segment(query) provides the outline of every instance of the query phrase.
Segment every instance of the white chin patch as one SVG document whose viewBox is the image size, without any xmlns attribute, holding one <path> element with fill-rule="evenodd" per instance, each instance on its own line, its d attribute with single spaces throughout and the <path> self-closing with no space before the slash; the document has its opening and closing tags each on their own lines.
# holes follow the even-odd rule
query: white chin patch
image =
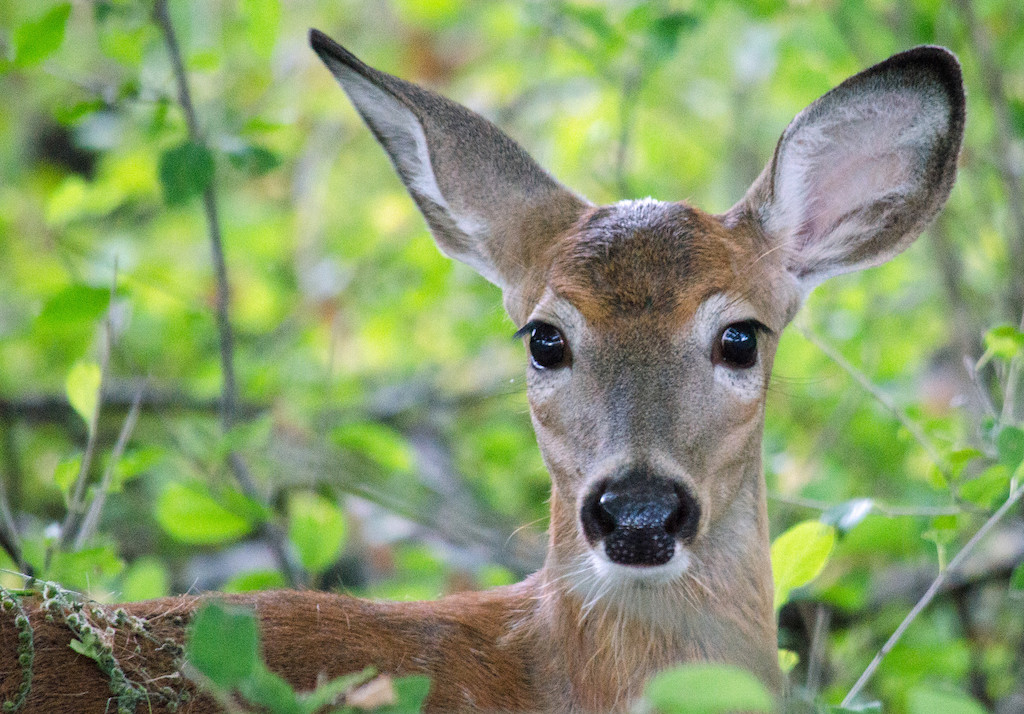
<svg viewBox="0 0 1024 714">
<path fill-rule="evenodd" d="M 605 552 L 603 541 L 598 547 L 592 550 L 591 554 L 597 578 L 623 583 L 644 584 L 654 585 L 669 582 L 678 578 L 688 570 L 691 561 L 689 550 L 677 542 L 671 559 L 664 564 L 651 566 L 641 566 L 623 565 L 612 561 Z"/>
</svg>

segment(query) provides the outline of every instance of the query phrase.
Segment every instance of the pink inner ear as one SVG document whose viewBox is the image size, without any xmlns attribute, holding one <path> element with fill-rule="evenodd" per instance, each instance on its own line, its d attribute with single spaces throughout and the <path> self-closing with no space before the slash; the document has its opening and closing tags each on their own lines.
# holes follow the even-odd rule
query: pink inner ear
<svg viewBox="0 0 1024 714">
<path fill-rule="evenodd" d="M 908 194 L 914 191 L 914 171 L 923 150 L 931 141 L 937 127 L 929 120 L 921 96 L 895 91 L 875 93 L 845 107 L 839 107 L 827 121 L 803 128 L 803 136 L 795 137 L 787 152 L 782 184 L 797 191 L 783 196 L 783 202 L 802 199 L 802 205 L 785 207 L 799 216 L 796 233 L 798 250 L 805 250 L 809 245 L 816 254 L 826 247 L 813 245 L 823 240 L 834 249 L 841 251 L 836 239 L 846 241 L 857 228 L 840 226 L 844 217 L 888 197 Z"/>
<path fill-rule="evenodd" d="M 911 163 L 905 153 L 891 153 L 875 156 L 851 152 L 813 174 L 812 183 L 808 188 L 807 206 L 798 234 L 801 247 L 820 240 L 828 233 L 835 229 L 842 218 L 851 211 L 866 207 L 888 195 L 907 193 L 907 184 L 911 177 Z"/>
</svg>

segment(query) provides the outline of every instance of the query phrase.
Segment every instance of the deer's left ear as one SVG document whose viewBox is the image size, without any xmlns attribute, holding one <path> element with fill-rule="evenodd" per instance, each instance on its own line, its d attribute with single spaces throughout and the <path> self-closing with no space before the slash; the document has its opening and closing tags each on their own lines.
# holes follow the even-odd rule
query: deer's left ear
<svg viewBox="0 0 1024 714">
<path fill-rule="evenodd" d="M 922 46 L 896 55 L 843 82 L 800 113 L 781 136 L 772 161 L 729 215 L 743 214 L 757 222 L 769 241 L 768 249 L 781 251 L 786 266 L 805 293 L 830 276 L 883 263 L 910 245 L 943 205 L 952 188 L 963 131 L 965 103 L 960 66 L 954 55 L 941 47 Z"/>
</svg>

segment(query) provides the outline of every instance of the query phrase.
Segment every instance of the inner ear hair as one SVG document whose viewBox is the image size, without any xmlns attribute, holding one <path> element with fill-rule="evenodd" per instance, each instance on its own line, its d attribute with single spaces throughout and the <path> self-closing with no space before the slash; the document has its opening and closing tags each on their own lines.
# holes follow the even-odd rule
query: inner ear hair
<svg viewBox="0 0 1024 714">
<path fill-rule="evenodd" d="M 965 100 L 960 67 L 954 55 L 942 47 L 922 46 L 896 55 L 848 79 L 802 111 L 783 133 L 771 162 L 734 210 L 752 215 L 805 292 L 831 276 L 876 265 L 889 259 L 910 245 L 944 204 L 953 185 L 964 123 Z"/>
</svg>

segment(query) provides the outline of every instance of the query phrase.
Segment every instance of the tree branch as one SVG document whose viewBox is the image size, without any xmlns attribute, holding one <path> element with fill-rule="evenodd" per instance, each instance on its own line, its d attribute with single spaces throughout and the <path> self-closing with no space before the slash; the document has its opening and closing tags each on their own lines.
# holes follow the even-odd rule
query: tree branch
<svg viewBox="0 0 1024 714">
<path fill-rule="evenodd" d="M 113 474 L 122 456 L 137 421 L 144 392 L 144 387 L 139 387 L 130 410 L 124 422 L 97 491 L 94 496 L 78 531 L 74 544 L 76 550 L 81 549 L 95 531 L 113 478 Z"/>
<path fill-rule="evenodd" d="M 237 389 L 234 368 L 234 340 L 229 315 L 230 291 L 214 184 L 212 180 L 204 191 L 202 198 L 209 236 L 216 283 L 215 311 L 219 340 L 222 375 L 221 421 L 224 432 L 230 431 L 236 418 Z M 155 0 L 154 15 L 167 47 L 176 81 L 179 99 L 191 141 L 205 146 L 205 140 L 201 133 L 184 66 L 178 41 L 167 7 L 167 0 Z M 275 524 L 266 524 L 261 532 L 268 537 L 290 582 L 294 585 L 303 585 L 306 579 L 305 574 L 291 553 L 282 531 Z M 243 493 L 250 499 L 266 504 L 267 500 L 260 491 L 247 465 L 241 455 L 233 451 L 228 454 L 227 462 Z"/>
<path fill-rule="evenodd" d="M 941 571 L 914 607 L 904 619 L 896 630 L 884 644 L 841 703 L 841 707 L 848 707 L 871 678 L 885 656 L 891 651 L 914 620 L 928 606 L 950 576 L 966 559 L 984 537 L 1024 495 L 1024 484 L 1021 484 L 1010 494 L 1005 502 L 989 518 L 970 539 L 951 561 L 946 569 Z"/>
</svg>

